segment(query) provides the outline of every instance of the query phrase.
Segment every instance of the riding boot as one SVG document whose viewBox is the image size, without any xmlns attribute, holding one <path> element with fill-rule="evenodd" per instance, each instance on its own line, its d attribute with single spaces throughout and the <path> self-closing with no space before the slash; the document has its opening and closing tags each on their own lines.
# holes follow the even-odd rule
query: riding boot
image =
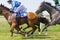
<svg viewBox="0 0 60 40">
<path fill-rule="evenodd" d="M 18 14 L 16 11 L 16 17 L 21 17 L 19 12 Z"/>
</svg>

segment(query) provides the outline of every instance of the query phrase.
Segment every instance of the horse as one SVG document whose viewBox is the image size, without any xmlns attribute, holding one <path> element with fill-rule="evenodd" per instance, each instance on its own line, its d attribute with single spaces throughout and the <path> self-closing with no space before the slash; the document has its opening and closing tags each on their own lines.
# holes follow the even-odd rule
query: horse
<svg viewBox="0 0 60 40">
<path fill-rule="evenodd" d="M 10 27 L 11 36 L 13 36 L 14 27 L 17 31 L 18 34 L 20 32 L 22 35 L 22 31 L 20 31 L 21 29 L 20 30 L 19 25 L 26 23 L 27 23 L 27 18 L 23 18 L 19 21 L 16 21 L 16 17 L 14 13 L 13 15 L 13 11 L 11 12 L 10 13 L 10 9 L 1 4 L 0 7 L 0 13 L 2 13 L 3 14 L 5 18 L 8 22 L 10 26 Z M 24 31 L 23 34 L 24 36 Z"/>
<path fill-rule="evenodd" d="M 60 13 L 57 9 L 56 7 L 50 6 L 52 5 L 46 2 L 42 2 L 38 9 L 37 9 L 36 13 L 38 14 L 45 10 L 49 13 L 51 21 L 47 26 L 44 27 L 46 28 L 43 28 L 42 32 L 49 26 L 53 25 L 60 24 Z"/>
<path fill-rule="evenodd" d="M 0 13 L 2 13 L 8 22 L 10 26 L 11 37 L 12 36 L 13 36 L 14 27 L 17 31 L 17 33 L 19 33 L 25 35 L 26 34 L 27 36 L 27 33 L 25 32 L 21 31 L 19 27 L 19 25 L 21 25 L 25 23 L 29 25 L 27 26 L 31 26 L 32 27 L 32 31 L 31 29 L 28 33 L 31 32 L 33 32 L 30 34 L 33 34 L 37 28 L 35 25 L 38 25 L 38 28 L 40 24 L 38 21 L 38 16 L 32 12 L 27 12 L 27 18 L 24 18 L 24 17 L 20 19 L 20 17 L 18 21 L 16 20 L 16 16 L 13 11 L 11 12 L 9 11 L 11 10 L 3 5 L 0 5 Z M 40 32 L 40 28 L 39 27 L 39 32 Z"/>
</svg>

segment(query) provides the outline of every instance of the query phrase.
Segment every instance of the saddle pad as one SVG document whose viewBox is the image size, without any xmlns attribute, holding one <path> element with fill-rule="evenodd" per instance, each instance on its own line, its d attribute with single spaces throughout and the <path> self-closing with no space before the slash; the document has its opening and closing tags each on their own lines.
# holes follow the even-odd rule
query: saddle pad
<svg viewBox="0 0 60 40">
<path fill-rule="evenodd" d="M 25 12 L 20 12 L 20 16 L 22 17 L 26 17 L 27 15 L 27 13 Z"/>
<path fill-rule="evenodd" d="M 20 16 L 21 17 L 27 17 L 27 13 L 25 12 L 21 12 L 19 13 L 15 13 L 16 17 Z"/>
</svg>

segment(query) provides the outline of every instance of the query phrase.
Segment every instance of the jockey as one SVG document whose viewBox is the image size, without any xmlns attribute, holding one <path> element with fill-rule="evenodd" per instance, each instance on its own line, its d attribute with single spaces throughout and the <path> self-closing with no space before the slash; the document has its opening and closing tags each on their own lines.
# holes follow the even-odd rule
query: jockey
<svg viewBox="0 0 60 40">
<path fill-rule="evenodd" d="M 11 11 L 14 11 L 16 15 L 16 16 L 20 16 L 23 17 L 27 16 L 26 9 L 24 5 L 21 5 L 21 2 L 14 0 L 8 0 L 7 2 L 12 5 Z"/>
</svg>

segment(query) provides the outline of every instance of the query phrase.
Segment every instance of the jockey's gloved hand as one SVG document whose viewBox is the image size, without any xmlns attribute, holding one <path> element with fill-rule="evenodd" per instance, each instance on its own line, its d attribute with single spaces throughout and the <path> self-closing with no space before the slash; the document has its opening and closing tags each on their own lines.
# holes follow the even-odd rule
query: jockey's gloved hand
<svg viewBox="0 0 60 40">
<path fill-rule="evenodd" d="M 11 9 L 10 8 L 10 12 L 14 13 L 15 12 Z"/>
<path fill-rule="evenodd" d="M 13 8 L 10 8 L 10 12 L 12 9 Z"/>
</svg>

